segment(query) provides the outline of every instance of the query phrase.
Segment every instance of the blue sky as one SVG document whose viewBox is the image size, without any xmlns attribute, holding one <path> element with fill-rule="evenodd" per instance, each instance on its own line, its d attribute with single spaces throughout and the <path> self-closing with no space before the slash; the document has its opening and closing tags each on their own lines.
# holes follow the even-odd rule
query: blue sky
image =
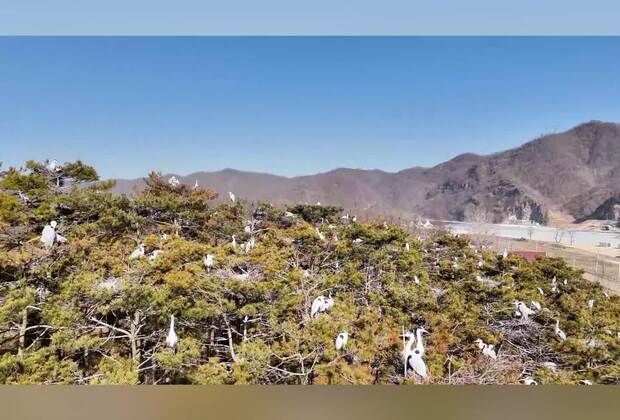
<svg viewBox="0 0 620 420">
<path fill-rule="evenodd" d="M 62 161 L 81 158 L 95 165 L 104 177 L 140 177 L 151 169 L 184 174 L 199 170 L 218 170 L 226 167 L 288 175 L 308 174 L 340 167 L 377 168 L 392 171 L 418 165 L 431 166 L 464 152 L 490 153 L 519 145 L 543 133 L 563 130 L 590 119 L 620 121 L 620 38 L 348 37 L 168 37 L 38 38 L 0 37 L 0 159 L 5 165 L 19 165 L 25 160 L 52 157 Z"/>
</svg>

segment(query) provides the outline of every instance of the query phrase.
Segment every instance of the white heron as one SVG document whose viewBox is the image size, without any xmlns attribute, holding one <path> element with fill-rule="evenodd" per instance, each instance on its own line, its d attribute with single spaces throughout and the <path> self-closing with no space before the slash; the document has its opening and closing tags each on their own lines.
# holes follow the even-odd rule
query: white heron
<svg viewBox="0 0 620 420">
<path fill-rule="evenodd" d="M 285 217 L 290 218 L 296 217 L 295 216 L 292 212 L 288 211 L 286 212 L 285 213 Z"/>
<path fill-rule="evenodd" d="M 173 187 L 174 188 L 178 187 L 180 185 L 180 181 L 175 177 L 177 176 L 171 176 L 168 181 L 169 185 Z"/>
<path fill-rule="evenodd" d="M 193 187 L 194 191 L 195 190 L 199 188 L 199 184 L 197 178 Z"/>
<path fill-rule="evenodd" d="M 325 240 L 325 235 L 320 231 L 318 227 L 315 227 L 315 230 L 320 240 L 323 241 Z"/>
<path fill-rule="evenodd" d="M 322 310 L 324 306 L 326 298 L 325 297 L 321 295 L 314 299 L 314 300 L 311 306 L 311 317 L 313 318 L 317 316 Z"/>
<path fill-rule="evenodd" d="M 537 289 L 540 295 L 543 296 L 544 296 L 544 293 L 541 287 L 537 287 Z"/>
<path fill-rule="evenodd" d="M 508 252 L 506 248 L 505 247 L 502 254 L 502 258 L 505 259 L 507 258 L 508 254 Z"/>
<path fill-rule="evenodd" d="M 423 327 L 420 327 L 416 329 L 416 350 L 422 357 L 425 353 L 425 349 L 423 344 L 422 335 L 423 333 L 427 334 L 431 334 Z"/>
<path fill-rule="evenodd" d="M 336 351 L 339 351 L 344 349 L 347 343 L 348 339 L 348 334 L 346 331 L 342 331 L 344 332 L 339 333 L 335 341 L 335 347 Z"/>
<path fill-rule="evenodd" d="M 232 203 L 235 203 L 236 199 L 235 194 L 230 191 L 228 193 L 229 198 Z"/>
<path fill-rule="evenodd" d="M 174 315 L 171 315 L 169 332 L 166 338 L 166 343 L 169 347 L 174 349 L 175 348 L 178 341 L 178 337 L 175 331 L 174 326 Z"/>
<path fill-rule="evenodd" d="M 413 345 L 415 344 L 416 338 L 415 334 L 411 331 L 407 331 L 407 332 L 403 334 L 404 345 L 403 352 L 403 360 L 404 364 L 406 362 L 406 358 L 409 353 L 413 351 Z"/>
<path fill-rule="evenodd" d="M 580 380 L 579 383 L 583 385 L 593 385 L 592 381 L 587 379 L 582 379 L 584 380 Z"/>
<path fill-rule="evenodd" d="M 405 368 L 405 379 L 407 376 L 407 370 L 410 369 L 414 372 L 414 376 L 420 378 L 424 381 L 428 376 L 427 371 L 427 367 L 423 359 L 421 353 L 420 355 L 416 349 L 406 355 Z"/>
<path fill-rule="evenodd" d="M 203 257 L 203 261 L 204 265 L 208 272 L 210 272 L 210 270 L 212 267 L 214 263 L 214 258 L 213 254 L 208 254 L 207 256 Z"/>
<path fill-rule="evenodd" d="M 46 169 L 50 170 L 48 171 L 57 172 L 61 170 L 60 166 L 57 160 L 55 159 L 54 159 L 46 164 Z"/>
<path fill-rule="evenodd" d="M 405 243 L 405 251 L 408 252 L 410 251 L 410 245 L 407 241 L 407 243 Z"/>
<path fill-rule="evenodd" d="M 353 240 L 353 243 L 358 244 L 360 244 L 364 241 L 360 238 L 355 238 L 357 239 Z"/>
<path fill-rule="evenodd" d="M 531 301 L 531 308 L 537 311 L 540 311 L 542 309 L 542 305 L 537 301 Z"/>
<path fill-rule="evenodd" d="M 538 385 L 537 381 L 534 379 L 530 377 L 527 377 L 522 380 L 522 381 L 524 385 Z"/>
<path fill-rule="evenodd" d="M 153 262 L 164 252 L 161 250 L 154 250 L 149 256 L 148 260 L 151 262 Z"/>
<path fill-rule="evenodd" d="M 244 250 L 246 254 L 251 252 L 252 250 L 255 246 L 255 239 L 253 236 L 245 243 L 244 248 Z"/>
<path fill-rule="evenodd" d="M 523 320 L 528 320 L 529 316 L 534 314 L 534 310 L 533 312 L 524 302 L 517 300 L 514 302 L 517 309 L 517 311 Z"/>
<path fill-rule="evenodd" d="M 335 303 L 333 297 L 332 299 L 331 291 L 328 296 L 328 298 L 324 299 L 323 305 L 321 309 L 321 312 L 324 312 L 331 309 L 334 305 Z"/>
<path fill-rule="evenodd" d="M 17 192 L 21 203 L 24 204 L 26 204 L 31 201 L 30 200 L 23 192 L 24 191 L 18 190 Z"/>
<path fill-rule="evenodd" d="M 482 339 L 479 338 L 475 340 L 476 346 L 480 349 L 482 354 L 486 357 L 494 360 L 498 358 L 494 349 L 494 345 L 490 345 L 485 343 Z"/>
<path fill-rule="evenodd" d="M 138 259 L 144 257 L 145 253 L 145 249 L 144 244 L 140 243 L 137 249 L 134 250 L 130 255 L 130 260 Z"/>
<path fill-rule="evenodd" d="M 419 285 L 420 284 L 420 280 L 418 276 L 416 275 L 414 275 L 414 281 L 416 285 Z"/>
<path fill-rule="evenodd" d="M 50 223 L 45 226 L 43 230 L 41 235 L 40 240 L 44 245 L 46 249 L 50 249 L 55 243 L 62 243 L 67 242 L 66 238 L 56 233 L 57 222 L 53 219 Z"/>
<path fill-rule="evenodd" d="M 559 320 L 556 319 L 556 322 L 554 326 L 554 332 L 558 337 L 561 341 L 565 341 L 567 338 L 566 334 L 560 329 L 559 324 Z"/>
<path fill-rule="evenodd" d="M 231 236 L 232 240 L 232 244 L 233 248 L 236 248 L 237 244 L 236 240 L 236 236 L 234 235 Z"/>
<path fill-rule="evenodd" d="M 594 299 L 590 299 L 587 301 L 587 305 L 590 311 L 592 311 L 594 307 L 595 300 Z"/>
</svg>

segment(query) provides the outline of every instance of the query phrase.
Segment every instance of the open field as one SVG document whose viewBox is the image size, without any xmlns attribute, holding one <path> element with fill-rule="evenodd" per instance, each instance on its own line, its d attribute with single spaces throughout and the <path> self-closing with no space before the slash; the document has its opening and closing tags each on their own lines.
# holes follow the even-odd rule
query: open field
<svg viewBox="0 0 620 420">
<path fill-rule="evenodd" d="M 497 236 L 489 236 L 489 242 L 496 250 L 501 251 L 505 248 L 511 251 L 541 251 L 546 252 L 548 256 L 559 257 L 565 259 L 570 266 L 584 270 L 586 279 L 599 282 L 607 289 L 616 294 L 620 294 L 620 250 L 615 249 L 590 247 L 587 250 L 585 246 L 573 247 L 548 242 L 495 237 Z"/>
</svg>

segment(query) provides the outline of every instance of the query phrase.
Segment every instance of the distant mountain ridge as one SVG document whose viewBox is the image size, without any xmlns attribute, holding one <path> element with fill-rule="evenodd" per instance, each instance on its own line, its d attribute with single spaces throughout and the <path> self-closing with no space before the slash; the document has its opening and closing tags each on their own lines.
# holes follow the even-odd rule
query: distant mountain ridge
<svg viewBox="0 0 620 420">
<path fill-rule="evenodd" d="M 393 173 L 376 170 L 365 170 L 341 168 L 319 174 L 289 178 L 270 174 L 247 172 L 230 169 L 214 172 L 198 172 L 178 177 L 181 182 L 191 185 L 197 180 L 201 186 L 215 188 L 223 198 L 226 191 L 233 191 L 238 197 L 253 201 L 260 200 L 281 204 L 312 203 L 336 204 L 360 215 L 405 218 L 424 217 L 436 219 L 503 221 L 510 217 L 545 222 L 550 211 L 567 215 L 579 220 L 617 214 L 607 208 L 620 194 L 620 124 L 592 120 L 564 132 L 546 135 L 526 143 L 519 147 L 489 155 L 463 154 L 431 168 L 414 167 Z M 144 185 L 142 179 L 134 180 L 117 180 L 114 192 L 127 193 Z"/>
</svg>

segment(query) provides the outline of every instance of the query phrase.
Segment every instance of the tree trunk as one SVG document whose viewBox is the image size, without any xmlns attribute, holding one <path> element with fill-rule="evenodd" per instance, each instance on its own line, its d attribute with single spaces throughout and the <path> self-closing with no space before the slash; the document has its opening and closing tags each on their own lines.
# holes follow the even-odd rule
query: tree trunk
<svg viewBox="0 0 620 420">
<path fill-rule="evenodd" d="M 26 331 L 28 323 L 28 318 L 27 307 L 25 307 L 22 312 L 22 320 L 19 331 L 18 352 L 18 356 L 22 356 L 25 346 L 26 335 Z"/>
<path fill-rule="evenodd" d="M 132 359 L 133 363 L 136 367 L 139 366 L 141 357 L 140 344 L 139 340 L 137 339 L 138 333 L 138 327 L 140 323 L 140 315 L 139 311 L 134 312 L 134 317 L 131 323 L 130 330 L 131 338 L 130 336 L 131 343 Z"/>
</svg>

